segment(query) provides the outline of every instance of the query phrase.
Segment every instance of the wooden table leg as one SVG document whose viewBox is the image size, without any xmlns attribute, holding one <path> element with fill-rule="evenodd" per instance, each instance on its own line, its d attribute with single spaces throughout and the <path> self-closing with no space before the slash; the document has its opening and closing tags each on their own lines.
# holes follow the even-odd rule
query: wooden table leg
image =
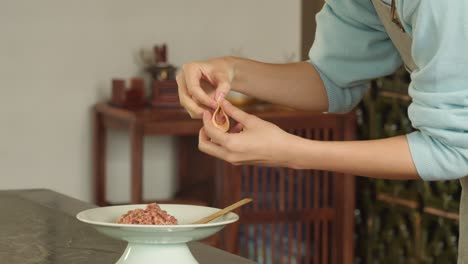
<svg viewBox="0 0 468 264">
<path fill-rule="evenodd" d="M 177 158 L 178 173 L 177 180 L 176 184 L 177 192 L 182 191 L 184 191 L 183 187 L 185 187 L 185 183 L 186 183 L 189 176 L 188 174 L 189 172 L 189 153 L 187 148 L 190 147 L 189 142 L 186 137 L 181 136 L 177 138 L 177 154 L 178 160 Z"/>
<path fill-rule="evenodd" d="M 106 163 L 106 130 L 104 124 L 102 115 L 99 112 L 95 111 L 93 116 L 94 144 L 93 148 L 94 168 L 95 190 L 94 197 L 95 195 L 95 202 L 98 206 L 102 206 L 106 205 Z"/>
<path fill-rule="evenodd" d="M 143 165 L 143 128 L 139 123 L 135 123 L 131 125 L 130 130 L 131 157 L 131 203 L 136 204 L 142 203 L 143 199 L 142 189 Z"/>
</svg>

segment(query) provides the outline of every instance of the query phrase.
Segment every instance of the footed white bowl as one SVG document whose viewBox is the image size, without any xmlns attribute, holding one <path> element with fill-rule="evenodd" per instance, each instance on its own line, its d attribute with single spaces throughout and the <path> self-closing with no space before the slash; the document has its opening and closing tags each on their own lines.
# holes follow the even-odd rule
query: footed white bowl
<svg viewBox="0 0 468 264">
<path fill-rule="evenodd" d="M 161 208 L 177 218 L 179 223 L 178 225 L 147 225 L 117 224 L 116 222 L 120 216 L 131 210 L 139 208 L 144 209 L 146 204 L 132 205 L 112 206 L 95 208 L 83 211 L 77 214 L 77 219 L 83 222 L 91 225 L 98 231 L 108 236 L 128 242 L 127 248 L 118 261 L 118 264 L 160 263 L 183 264 L 198 264 L 187 246 L 187 242 L 199 240 L 206 238 L 215 234 L 227 225 L 236 221 L 239 219 L 238 215 L 231 212 L 206 224 L 190 224 L 221 209 L 216 208 L 192 205 L 166 204 L 158 204 Z"/>
</svg>

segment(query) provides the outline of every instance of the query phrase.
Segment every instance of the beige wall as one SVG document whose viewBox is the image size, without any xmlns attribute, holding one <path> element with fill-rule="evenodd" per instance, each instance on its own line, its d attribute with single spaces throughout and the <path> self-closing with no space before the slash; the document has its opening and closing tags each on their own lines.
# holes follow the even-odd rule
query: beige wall
<svg viewBox="0 0 468 264">
<path fill-rule="evenodd" d="M 0 0 L 0 189 L 46 187 L 89 202 L 92 198 L 91 135 L 90 109 L 94 102 L 108 97 L 110 78 L 115 77 L 129 77 L 140 73 L 133 57 L 138 49 L 166 41 L 169 46 L 169 59 L 178 66 L 185 61 L 203 59 L 233 53 L 265 61 L 282 62 L 293 52 L 298 59 L 300 47 L 300 1 L 264 0 L 251 1 L 187 0 L 79 0 Z M 175 175 L 176 168 L 174 160 L 173 139 L 169 137 L 154 137 L 145 141 L 145 198 L 163 198 L 171 195 L 174 188 L 171 178 Z M 109 188 L 111 201 L 125 201 L 128 197 L 129 147 L 127 137 L 124 133 L 110 133 L 108 172 L 114 183 Z"/>
</svg>

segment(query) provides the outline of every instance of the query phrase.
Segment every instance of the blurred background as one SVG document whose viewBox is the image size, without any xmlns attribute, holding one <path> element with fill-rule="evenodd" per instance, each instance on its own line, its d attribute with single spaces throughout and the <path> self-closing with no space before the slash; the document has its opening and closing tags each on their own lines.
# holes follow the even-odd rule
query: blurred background
<svg viewBox="0 0 468 264">
<path fill-rule="evenodd" d="M 118 0 L 80 1 L 46 0 L 0 0 L 0 121 L 2 125 L 0 141 L 0 189 L 48 188 L 81 200 L 102 205 L 134 202 L 132 195 L 132 146 L 128 131 L 112 129 L 105 130 L 105 173 L 107 177 L 104 193 L 97 194 L 96 185 L 96 133 L 96 106 L 100 104 L 107 115 L 139 112 L 139 108 L 113 107 L 119 111 L 109 110 L 107 102 L 113 98 L 113 80 L 143 79 L 144 93 L 154 101 L 156 83 L 165 81 L 147 67 L 164 74 L 168 64 L 176 69 L 186 62 L 228 55 L 240 56 L 267 62 L 283 63 L 307 59 L 307 53 L 313 41 L 315 24 L 314 16 L 324 3 L 320 0 L 259 0 L 217 1 L 213 0 L 131 1 Z M 455 263 L 460 187 L 457 181 L 429 183 L 370 180 L 359 177 L 347 188 L 339 175 L 323 172 L 300 172 L 252 167 L 235 169 L 196 152 L 196 137 L 167 132 L 142 138 L 144 149 L 141 159 L 143 180 L 141 201 L 167 201 L 181 199 L 195 203 L 220 206 L 242 196 L 255 196 L 259 202 L 244 211 L 246 220 L 226 234 L 207 243 L 265 263 Z M 405 134 L 413 130 L 405 112 L 410 100 L 406 92 L 409 81 L 408 75 L 403 69 L 392 75 L 373 81 L 369 93 L 350 116 L 329 116 L 327 120 L 312 114 L 288 112 L 288 120 L 272 118 L 283 125 L 287 131 L 312 139 L 330 140 L 371 139 Z M 163 64 L 151 59 L 149 63 L 142 54 L 152 54 L 154 47 L 166 46 Z M 188 182 L 187 186 L 209 186 L 198 190 L 181 190 L 180 183 L 194 175 L 205 174 L 198 183 Z M 158 115 L 159 107 L 143 114 L 145 122 Z M 225 197 L 222 193 L 236 190 L 237 196 Z M 239 181 L 232 183 L 229 179 L 238 174 Z M 309 209 L 306 205 L 309 198 L 314 201 Z M 351 196 L 356 202 L 344 201 Z M 236 243 L 228 243 L 234 236 Z M 186 161 L 193 156 L 195 161 Z"/>
<path fill-rule="evenodd" d="M 300 1 L 216 1 L 212 0 L 190 1 L 122 1 L 107 0 L 93 1 L 29 0 L 11 1 L 1 0 L 0 5 L 0 84 L 2 91 L 0 98 L 0 121 L 3 125 L 0 143 L 0 167 L 4 188 L 29 188 L 46 186 L 86 201 L 92 201 L 91 182 L 92 160 L 90 156 L 92 147 L 91 109 L 94 104 L 110 97 L 112 77 L 128 78 L 142 75 L 143 67 L 139 64 L 138 55 L 141 48 L 152 48 L 154 44 L 167 43 L 171 63 L 180 66 L 186 62 L 233 54 L 270 62 L 282 62 L 293 56 L 298 59 L 300 47 Z M 145 176 L 148 198 L 167 198 L 174 193 L 173 183 L 169 180 L 174 173 L 172 137 L 158 136 L 145 141 L 146 158 L 152 162 L 145 162 Z M 125 134 L 112 133 L 108 137 L 115 138 L 109 146 L 109 171 L 115 178 L 116 187 L 128 185 L 127 179 L 129 147 Z M 110 199 L 117 202 L 126 201 L 129 196 L 127 189 L 109 187 Z M 165 149 L 153 155 L 152 149 Z M 124 191 L 113 192 L 114 188 Z"/>
</svg>

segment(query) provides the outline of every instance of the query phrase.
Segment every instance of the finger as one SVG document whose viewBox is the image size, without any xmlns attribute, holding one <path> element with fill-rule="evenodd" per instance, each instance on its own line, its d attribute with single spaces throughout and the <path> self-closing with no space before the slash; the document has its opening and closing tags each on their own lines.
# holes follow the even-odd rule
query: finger
<svg viewBox="0 0 468 264">
<path fill-rule="evenodd" d="M 222 104 L 225 113 L 236 121 L 242 124 L 243 124 L 244 127 L 249 128 L 251 125 L 251 121 L 252 123 L 253 116 L 241 110 L 233 105 L 228 101 L 223 99 Z"/>
<path fill-rule="evenodd" d="M 200 102 L 193 96 L 189 97 L 193 100 L 192 101 L 198 105 L 200 105 Z"/>
<path fill-rule="evenodd" d="M 184 106 L 185 108 L 192 118 L 194 118 L 201 119 L 204 111 L 206 111 L 206 110 L 198 105 L 193 101 L 188 98 L 186 98 L 184 104 Z M 183 98 L 182 100 L 184 100 Z"/>
<path fill-rule="evenodd" d="M 243 124 L 239 123 L 237 124 L 233 127 L 230 129 L 229 133 L 240 133 L 243 129 L 244 128 Z"/>
<path fill-rule="evenodd" d="M 223 132 L 219 129 L 217 128 L 213 125 L 211 120 L 212 116 L 208 111 L 205 111 L 203 115 L 203 119 L 204 129 L 209 138 L 216 143 L 222 146 L 223 146 L 227 138 L 228 134 Z"/>
<path fill-rule="evenodd" d="M 204 109 L 197 104 L 188 94 L 186 85 L 185 80 L 186 79 L 182 76 L 182 77 L 178 78 L 177 82 L 178 84 L 178 93 L 180 102 L 189 113 L 192 118 L 201 118 L 203 114 L 204 110 Z"/>
<path fill-rule="evenodd" d="M 200 102 L 208 107 L 215 109 L 217 107 L 217 103 L 209 96 L 206 93 L 202 88 L 200 82 L 202 75 L 201 70 L 197 67 L 190 66 L 185 69 L 184 70 L 186 78 L 186 83 L 188 92 L 193 96 Z"/>
<path fill-rule="evenodd" d="M 224 81 L 219 83 L 216 89 L 216 93 L 215 98 L 218 103 L 221 103 L 221 100 L 225 98 L 226 94 L 230 91 L 230 83 L 226 81 Z"/>
<path fill-rule="evenodd" d="M 227 155 L 227 151 L 225 149 L 211 141 L 204 128 L 202 128 L 199 133 L 199 149 L 203 152 L 210 155 L 224 160 L 225 159 Z"/>
</svg>

